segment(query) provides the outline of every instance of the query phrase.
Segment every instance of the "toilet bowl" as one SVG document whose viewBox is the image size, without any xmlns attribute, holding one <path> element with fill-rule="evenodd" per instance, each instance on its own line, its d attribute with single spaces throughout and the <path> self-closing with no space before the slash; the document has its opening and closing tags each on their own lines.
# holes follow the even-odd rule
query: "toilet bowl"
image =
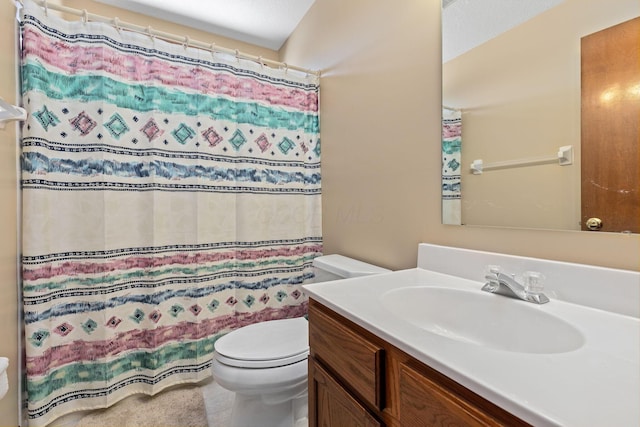
<svg viewBox="0 0 640 427">
<path fill-rule="evenodd" d="M 300 427 L 306 425 L 307 409 L 307 358 L 309 353 L 308 332 L 308 321 L 303 317 L 298 318 L 267 321 L 246 326 L 233 331 L 216 341 L 212 370 L 215 381 L 224 388 L 235 393 L 229 427 Z M 320 256 L 314 260 L 314 270 L 317 282 L 389 272 L 389 270 L 339 255 Z"/>
</svg>

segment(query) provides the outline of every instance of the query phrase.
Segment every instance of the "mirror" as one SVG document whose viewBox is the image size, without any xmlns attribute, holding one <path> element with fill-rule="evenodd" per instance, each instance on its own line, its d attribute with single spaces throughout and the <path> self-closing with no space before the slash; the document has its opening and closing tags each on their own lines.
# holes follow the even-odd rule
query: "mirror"
<svg viewBox="0 0 640 427">
<path fill-rule="evenodd" d="M 584 37 L 640 16 L 640 3 L 636 0 L 543 0 L 515 2 L 511 0 L 443 0 L 442 26 L 443 30 L 443 164 L 442 181 L 443 223 L 506 227 L 575 230 L 585 229 L 581 192 L 584 188 L 581 174 L 582 152 L 581 136 L 582 132 L 581 41 Z M 633 187 L 616 190 L 633 195 L 638 206 L 638 115 L 640 100 L 640 78 L 636 77 L 635 96 L 626 100 L 636 114 L 629 124 L 635 137 L 635 162 L 628 174 L 636 177 Z M 617 167 L 614 162 L 601 161 L 599 167 Z M 471 163 L 481 166 L 472 172 Z M 614 212 L 619 208 L 611 205 Z"/>
</svg>

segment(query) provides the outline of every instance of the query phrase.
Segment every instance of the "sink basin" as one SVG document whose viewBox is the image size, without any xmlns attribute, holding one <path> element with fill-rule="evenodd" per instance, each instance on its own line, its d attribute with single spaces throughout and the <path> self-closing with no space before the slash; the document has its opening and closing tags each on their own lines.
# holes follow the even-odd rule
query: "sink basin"
<svg viewBox="0 0 640 427">
<path fill-rule="evenodd" d="M 579 348 L 584 344 L 584 337 L 575 327 L 560 318 L 544 311 L 544 307 L 500 295 L 492 294 L 480 291 L 428 286 L 398 288 L 380 295 L 381 305 L 395 316 L 429 332 L 454 340 L 498 350 L 513 352 L 546 354 L 570 352 Z"/>
</svg>

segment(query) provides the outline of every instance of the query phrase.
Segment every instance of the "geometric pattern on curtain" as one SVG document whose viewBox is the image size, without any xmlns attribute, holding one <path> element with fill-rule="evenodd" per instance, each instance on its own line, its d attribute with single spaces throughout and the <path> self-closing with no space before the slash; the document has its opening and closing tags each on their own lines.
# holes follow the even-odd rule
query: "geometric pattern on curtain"
<svg viewBox="0 0 640 427">
<path fill-rule="evenodd" d="M 320 151 L 317 77 L 270 69 L 248 61 L 163 41 L 93 22 L 65 22 L 26 0 L 21 19 L 23 103 L 29 114 L 23 129 L 22 150 L 23 245 L 22 264 L 26 359 L 27 412 L 30 426 L 44 426 L 60 416 L 75 411 L 107 407 L 134 393 L 154 394 L 171 385 L 200 381 L 209 376 L 214 341 L 230 330 L 259 321 L 305 315 L 308 301 L 300 286 L 313 277 L 312 260 L 322 252 Z"/>
<path fill-rule="evenodd" d="M 460 111 L 454 110 L 443 109 L 442 130 L 442 218 L 443 224 L 458 225 L 462 225 L 461 212 L 461 156 L 462 134 L 462 119 Z"/>
</svg>

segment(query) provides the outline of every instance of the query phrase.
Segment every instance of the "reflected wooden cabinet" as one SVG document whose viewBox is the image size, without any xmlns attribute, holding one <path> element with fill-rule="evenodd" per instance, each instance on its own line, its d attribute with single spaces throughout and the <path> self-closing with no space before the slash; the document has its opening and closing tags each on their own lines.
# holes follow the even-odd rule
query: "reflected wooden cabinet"
<svg viewBox="0 0 640 427">
<path fill-rule="evenodd" d="M 527 426 L 528 424 L 417 360 L 375 335 L 312 299 L 309 308 L 309 336 L 311 352 L 309 359 L 309 427 L 363 427 L 384 426 L 395 427 L 448 426 Z"/>
</svg>

